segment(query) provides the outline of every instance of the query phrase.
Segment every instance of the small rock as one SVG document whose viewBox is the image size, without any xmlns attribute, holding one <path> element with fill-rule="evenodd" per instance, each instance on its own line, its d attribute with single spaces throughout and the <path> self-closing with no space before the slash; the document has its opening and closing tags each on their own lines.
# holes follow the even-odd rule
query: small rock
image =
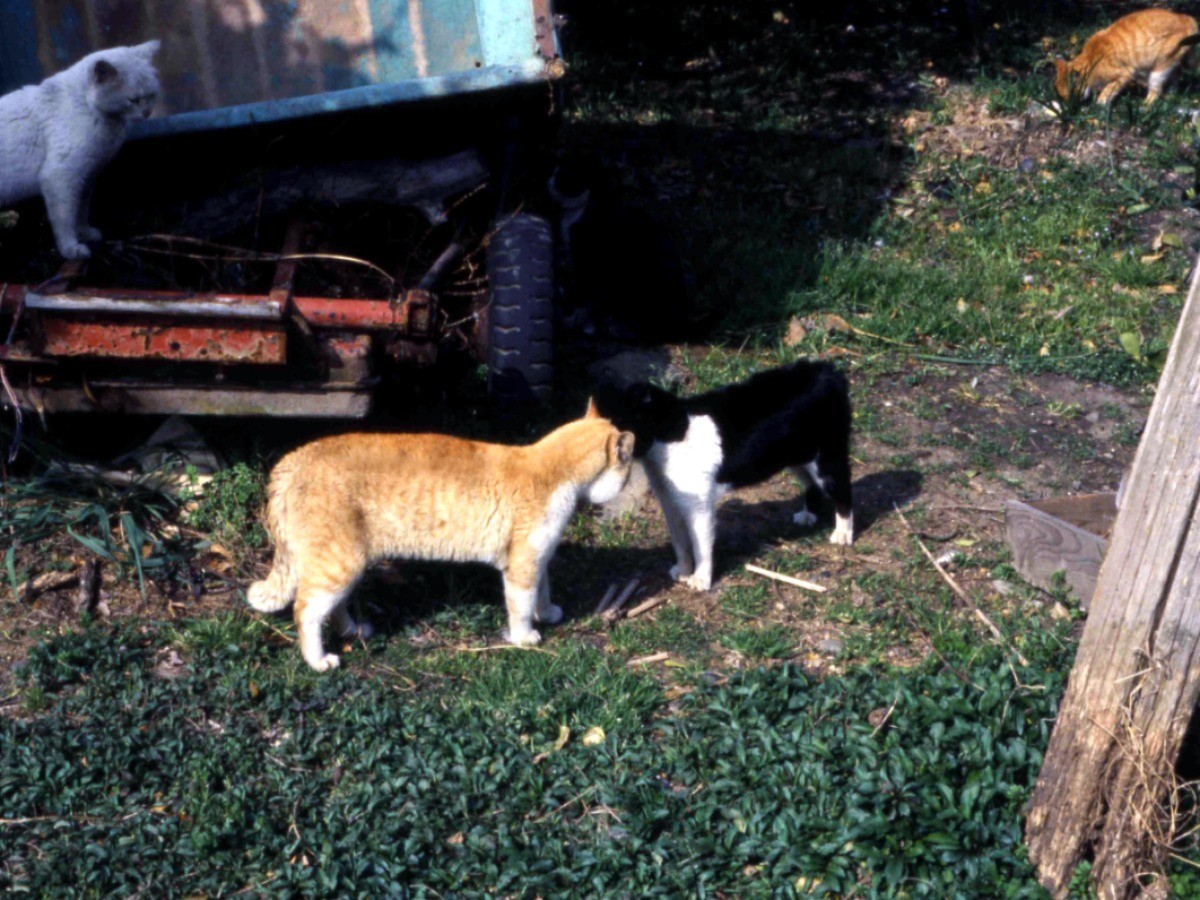
<svg viewBox="0 0 1200 900">
<path fill-rule="evenodd" d="M 1037 163 L 1032 157 L 1026 156 L 1021 159 L 1018 164 L 1018 168 L 1022 173 L 1029 174 L 1033 172 L 1037 169 Z"/>
<path fill-rule="evenodd" d="M 708 686 L 714 686 L 720 683 L 720 677 L 717 673 L 706 671 L 700 674 L 699 679 L 702 683 Z"/>
<path fill-rule="evenodd" d="M 1100 415 L 1099 411 L 1093 410 L 1085 415 L 1085 420 L 1093 424 L 1097 423 L 1100 419 Z"/>
<path fill-rule="evenodd" d="M 992 588 L 1003 597 L 1011 594 L 1016 590 L 1016 586 L 1012 582 L 1002 579 L 996 579 L 992 581 Z"/>
<path fill-rule="evenodd" d="M 1054 601 L 1049 608 L 1049 613 L 1051 617 L 1057 620 L 1068 620 L 1072 618 L 1071 610 L 1062 603 L 1058 601 Z"/>
<path fill-rule="evenodd" d="M 873 728 L 878 729 L 884 725 L 888 720 L 892 709 L 889 707 L 880 707 L 871 711 L 868 715 L 868 722 Z"/>
<path fill-rule="evenodd" d="M 828 638 L 819 642 L 817 646 L 818 652 L 831 657 L 839 655 L 844 651 L 845 647 L 844 641 L 838 638 Z"/>
</svg>

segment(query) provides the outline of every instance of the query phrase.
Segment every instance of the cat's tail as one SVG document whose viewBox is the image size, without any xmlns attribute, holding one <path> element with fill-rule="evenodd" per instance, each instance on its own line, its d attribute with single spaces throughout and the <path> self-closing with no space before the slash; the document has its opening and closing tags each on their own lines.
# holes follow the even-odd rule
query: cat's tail
<svg viewBox="0 0 1200 900">
<path fill-rule="evenodd" d="M 284 609 L 293 602 L 298 585 L 297 569 L 288 538 L 292 488 L 291 483 L 292 470 L 281 463 L 272 474 L 268 489 L 266 526 L 274 547 L 274 556 L 271 570 L 265 579 L 252 583 L 247 592 L 247 602 L 253 608 L 262 612 L 277 612 Z"/>
</svg>

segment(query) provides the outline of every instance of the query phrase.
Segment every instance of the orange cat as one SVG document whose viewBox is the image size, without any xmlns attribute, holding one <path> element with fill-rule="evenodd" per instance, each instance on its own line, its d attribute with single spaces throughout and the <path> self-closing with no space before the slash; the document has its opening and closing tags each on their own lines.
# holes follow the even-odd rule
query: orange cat
<svg viewBox="0 0 1200 900">
<path fill-rule="evenodd" d="M 1126 15 L 1088 39 L 1079 55 L 1069 62 L 1056 58 L 1055 90 L 1064 100 L 1074 92 L 1086 98 L 1099 89 L 1099 103 L 1106 105 L 1137 78 L 1147 78 L 1149 86 L 1146 104 L 1154 103 L 1200 37 L 1196 19 L 1161 9 L 1147 9 Z"/>
<path fill-rule="evenodd" d="M 246 596 L 251 607 L 264 612 L 280 611 L 293 601 L 301 651 L 307 663 L 319 672 L 339 665 L 339 656 L 323 652 L 321 629 L 331 613 L 343 636 L 370 634 L 370 626 L 352 621 L 344 602 L 369 563 L 391 557 L 429 560 L 486 562 L 502 571 L 509 624 L 506 636 L 514 644 L 537 644 L 541 639 L 532 622 L 555 624 L 562 619 L 562 609 L 551 603 L 546 567 L 580 498 L 601 504 L 613 498 L 627 483 L 635 436 L 618 430 L 589 404 L 585 417 L 564 425 L 532 445 L 513 447 L 433 434 L 350 434 L 317 440 L 286 455 L 273 469 L 268 489 L 267 522 L 276 550 L 272 569 L 266 579 L 252 584 Z"/>
</svg>

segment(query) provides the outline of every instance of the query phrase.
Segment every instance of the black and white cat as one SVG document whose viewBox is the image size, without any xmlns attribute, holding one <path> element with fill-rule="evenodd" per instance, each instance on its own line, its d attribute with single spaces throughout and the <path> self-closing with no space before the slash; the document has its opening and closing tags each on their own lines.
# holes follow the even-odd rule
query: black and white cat
<svg viewBox="0 0 1200 900">
<path fill-rule="evenodd" d="M 59 252 L 65 259 L 85 259 L 91 255 L 84 242 L 98 240 L 102 235 L 88 223 L 92 185 L 99 170 L 113 158 L 125 139 L 129 122 L 149 116 L 158 94 L 158 81 L 152 58 L 161 44 L 157 40 L 131 47 L 117 47 L 93 53 L 37 85 L 25 87 L 0 97 L 0 207 L 42 194 Z"/>
<path fill-rule="evenodd" d="M 708 590 L 712 583 L 717 500 L 728 490 L 758 483 L 789 467 L 804 483 L 833 498 L 836 524 L 829 540 L 846 546 L 853 542 L 853 514 L 849 448 L 852 416 L 846 377 L 829 363 L 799 361 L 791 365 L 758 373 L 748 380 L 690 398 L 680 398 L 644 382 L 625 387 L 604 386 L 596 393 L 598 411 L 620 428 L 636 435 L 635 456 L 643 459 L 651 487 L 663 508 L 676 559 L 670 575 L 697 590 Z M 817 522 L 804 497 L 793 519 L 805 527 Z"/>
</svg>

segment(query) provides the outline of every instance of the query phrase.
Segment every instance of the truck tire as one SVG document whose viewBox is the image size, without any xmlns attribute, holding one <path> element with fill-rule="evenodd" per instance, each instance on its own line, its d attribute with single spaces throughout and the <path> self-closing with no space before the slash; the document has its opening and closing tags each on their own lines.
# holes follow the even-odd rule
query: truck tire
<svg viewBox="0 0 1200 900">
<path fill-rule="evenodd" d="M 487 260 L 489 285 L 488 332 L 488 389 L 492 400 L 501 403 L 545 403 L 551 398 L 554 386 L 554 288 L 553 279 L 554 251 L 552 230 L 546 220 L 529 214 L 517 214 L 498 225 L 488 243 Z"/>
</svg>

